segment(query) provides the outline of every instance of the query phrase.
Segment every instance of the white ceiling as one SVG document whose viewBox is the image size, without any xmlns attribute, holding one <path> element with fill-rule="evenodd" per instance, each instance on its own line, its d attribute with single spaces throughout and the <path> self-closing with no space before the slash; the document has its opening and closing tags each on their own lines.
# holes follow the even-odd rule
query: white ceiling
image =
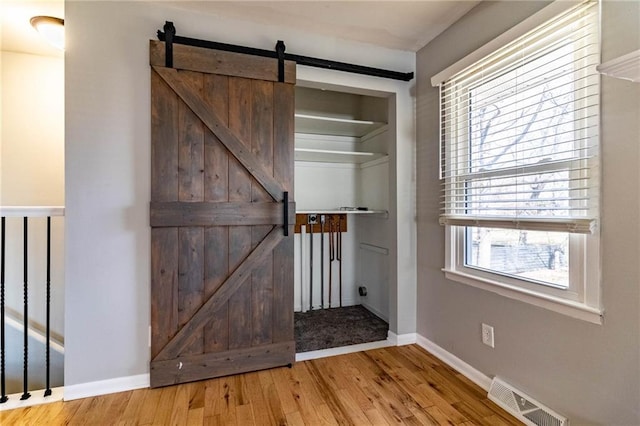
<svg viewBox="0 0 640 426">
<path fill-rule="evenodd" d="M 415 51 L 423 46 L 476 5 L 479 1 L 363 1 L 357 0 L 331 1 L 202 1 L 174 0 L 161 2 L 176 8 L 262 24 L 288 27 L 308 32 L 377 45 L 393 49 Z M 47 15 L 64 18 L 64 2 L 60 0 L 0 0 L 1 50 L 14 51 L 53 56 L 62 56 L 61 52 L 45 43 L 31 27 L 28 20 L 34 15 Z"/>
<path fill-rule="evenodd" d="M 164 3 L 179 8 L 268 25 L 283 26 L 308 32 L 377 45 L 393 49 L 417 51 L 477 4 L 480 1 L 436 1 L 432 0 L 396 1 L 363 1 L 359 0 L 327 1 L 198 1 L 178 0 Z"/>
<path fill-rule="evenodd" d="M 43 15 L 64 18 L 64 1 L 58 0 L 45 0 L 39 1 L 17 0 L 0 0 L 0 48 L 4 51 L 9 51 L 30 53 L 39 55 L 63 57 L 63 52 L 48 44 L 31 26 L 29 21 L 34 16 Z"/>
</svg>

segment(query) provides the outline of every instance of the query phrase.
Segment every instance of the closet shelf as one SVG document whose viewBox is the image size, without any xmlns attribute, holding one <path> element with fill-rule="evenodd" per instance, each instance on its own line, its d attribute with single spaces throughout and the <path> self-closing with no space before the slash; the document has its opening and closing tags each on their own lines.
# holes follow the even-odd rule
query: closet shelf
<svg viewBox="0 0 640 426">
<path fill-rule="evenodd" d="M 295 160 L 298 161 L 323 162 L 336 163 L 352 163 L 359 164 L 368 162 L 382 158 L 386 156 L 386 154 L 380 153 L 349 151 L 330 150 L 303 148 L 295 148 Z"/>
<path fill-rule="evenodd" d="M 370 215 L 388 215 L 388 210 L 368 210 L 364 211 L 360 210 L 343 210 L 339 209 L 326 209 L 304 210 L 297 210 L 295 214 L 341 214 Z"/>
<path fill-rule="evenodd" d="M 386 126 L 386 123 L 380 122 L 360 120 L 338 118 L 319 115 L 301 114 L 295 113 L 295 125 L 296 133 L 302 133 L 341 136 L 362 137 L 376 130 Z"/>
</svg>

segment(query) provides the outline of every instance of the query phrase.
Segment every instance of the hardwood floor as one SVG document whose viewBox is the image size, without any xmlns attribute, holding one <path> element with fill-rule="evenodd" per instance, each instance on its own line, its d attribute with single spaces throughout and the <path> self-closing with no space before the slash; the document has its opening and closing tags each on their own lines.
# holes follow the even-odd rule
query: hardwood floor
<svg viewBox="0 0 640 426">
<path fill-rule="evenodd" d="M 26 408 L 0 412 L 0 425 L 202 425 L 310 425 L 333 424 L 375 425 L 398 424 L 421 425 L 516 425 L 521 424 L 486 398 L 486 392 L 416 345 L 380 349 L 296 363 L 292 368 L 281 368 L 156 389 L 144 389 L 67 402 L 60 402 Z"/>
</svg>

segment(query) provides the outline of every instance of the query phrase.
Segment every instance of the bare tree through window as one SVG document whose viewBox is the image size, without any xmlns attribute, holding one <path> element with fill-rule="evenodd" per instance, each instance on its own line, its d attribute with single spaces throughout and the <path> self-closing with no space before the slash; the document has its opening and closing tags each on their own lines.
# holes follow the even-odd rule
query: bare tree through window
<svg viewBox="0 0 640 426">
<path fill-rule="evenodd" d="M 465 187 L 464 207 L 467 213 L 489 216 L 538 217 L 568 216 L 571 209 L 569 193 L 569 169 L 564 165 L 575 157 L 576 145 L 574 124 L 577 105 L 572 84 L 573 66 L 570 47 L 566 47 L 516 67 L 482 84 L 468 89 L 469 108 L 468 127 L 468 172 Z M 467 228 L 468 249 L 466 264 L 562 286 L 568 286 L 568 233 L 482 228 Z M 517 175 L 511 174 L 511 170 L 519 170 Z"/>
</svg>

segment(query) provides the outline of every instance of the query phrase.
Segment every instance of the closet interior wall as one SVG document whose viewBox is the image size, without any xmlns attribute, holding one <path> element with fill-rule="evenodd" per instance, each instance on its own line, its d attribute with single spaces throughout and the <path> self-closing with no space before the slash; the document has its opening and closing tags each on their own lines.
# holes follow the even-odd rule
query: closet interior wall
<svg viewBox="0 0 640 426">
<path fill-rule="evenodd" d="M 331 213 L 347 214 L 347 232 L 342 232 L 342 302 L 339 297 L 339 262 L 330 262 L 328 229 L 325 223 L 324 252 L 321 252 L 321 237 L 316 226 L 311 238 L 309 226 L 304 226 L 295 237 L 295 312 L 321 308 L 324 299 L 324 308 L 353 305 L 361 304 L 385 321 L 389 321 L 389 252 L 391 228 L 388 218 L 389 201 L 388 118 L 389 102 L 386 98 L 301 87 L 296 87 L 295 196 L 298 214 L 316 214 L 319 223 L 322 216 Z M 321 255 L 324 259 L 324 298 L 321 294 Z M 331 300 L 329 300 L 329 279 L 330 267 L 332 280 Z M 340 210 L 345 208 L 367 208 L 356 212 Z M 358 287 L 366 287 L 366 296 L 360 296 Z M 313 262 L 311 258 L 311 239 L 313 239 Z"/>
</svg>

